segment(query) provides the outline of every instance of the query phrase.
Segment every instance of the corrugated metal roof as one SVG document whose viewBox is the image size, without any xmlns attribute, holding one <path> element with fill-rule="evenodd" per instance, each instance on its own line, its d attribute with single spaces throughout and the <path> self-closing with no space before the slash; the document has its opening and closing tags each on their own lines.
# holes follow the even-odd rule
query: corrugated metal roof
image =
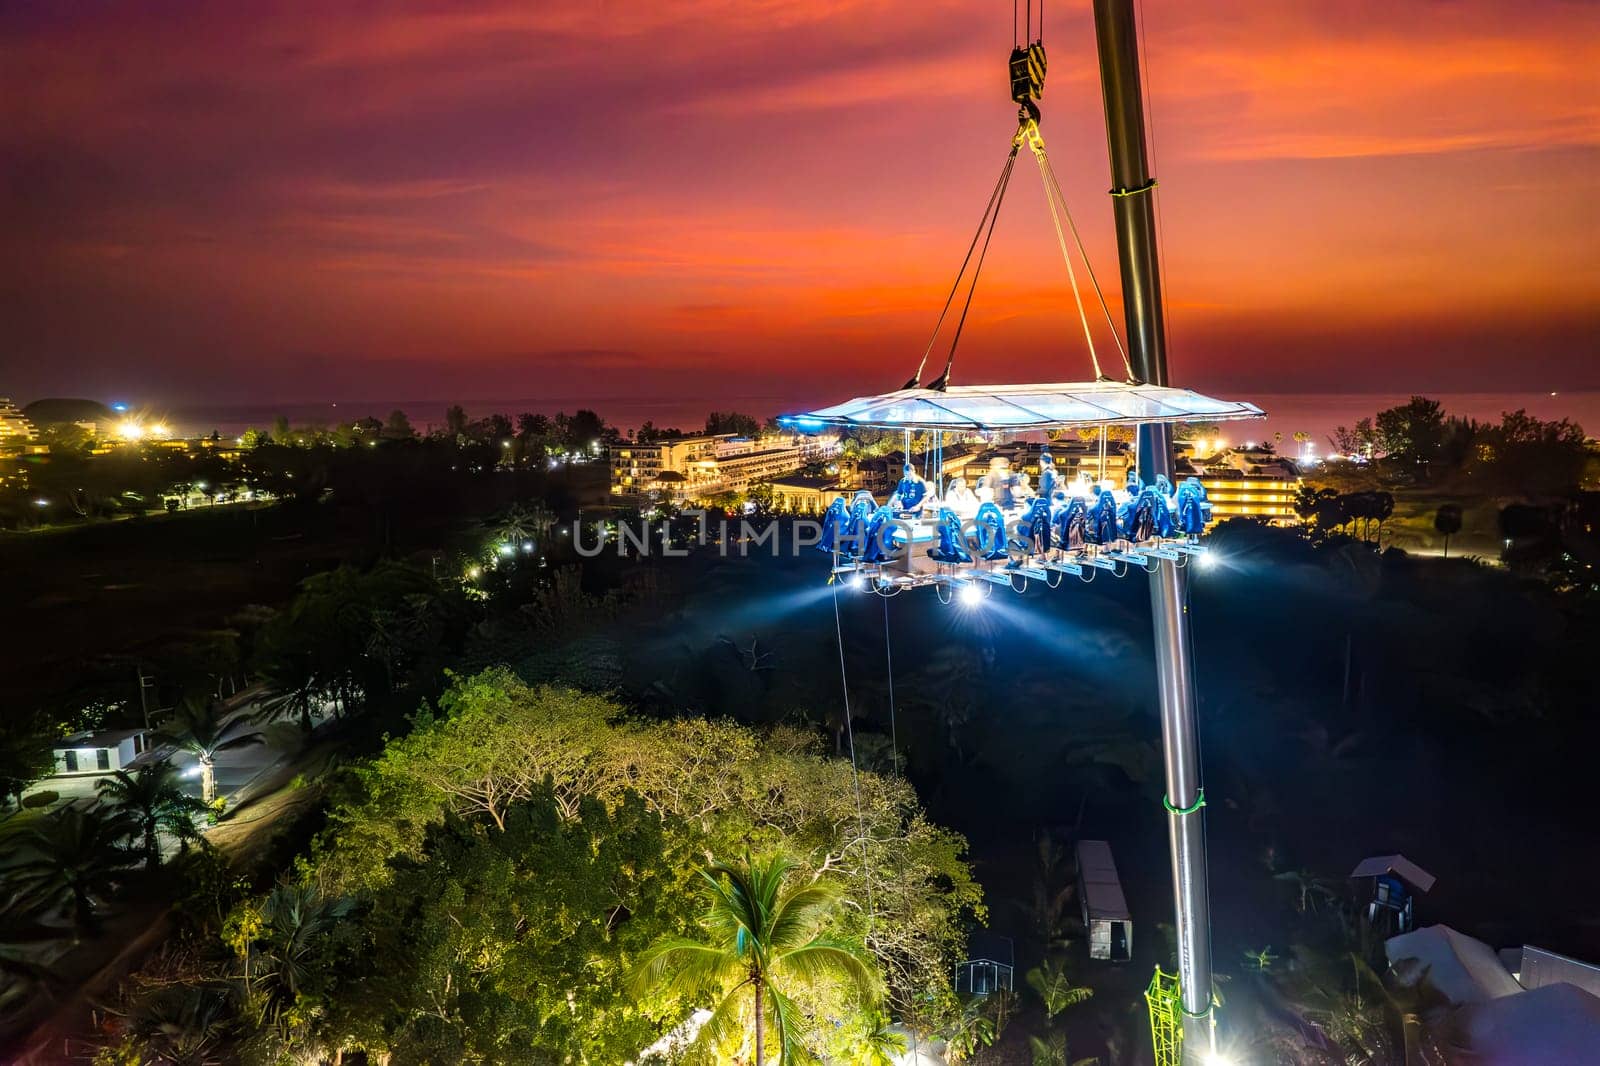
<svg viewBox="0 0 1600 1066">
<path fill-rule="evenodd" d="M 1436 880 L 1434 876 L 1401 854 L 1367 857 L 1351 872 L 1351 877 L 1379 876 L 1392 872 L 1423 893 L 1430 891 Z"/>
<path fill-rule="evenodd" d="M 1084 840 L 1077 843 L 1077 859 L 1086 912 L 1091 920 L 1130 921 L 1131 917 L 1108 841 Z"/>
<path fill-rule="evenodd" d="M 1187 421 L 1209 422 L 1263 417 L 1263 410 L 1251 403 L 1210 398 L 1187 389 L 1107 381 L 1071 383 L 955 386 L 942 391 L 918 388 L 859 398 L 784 420 L 800 429 L 813 429 L 825 426 L 854 426 L 889 429 L 1014 430 Z"/>
<path fill-rule="evenodd" d="M 1528 989 L 1564 982 L 1578 987 L 1600 998 L 1600 967 L 1531 945 L 1522 947 L 1519 969 L 1519 982 Z"/>
</svg>

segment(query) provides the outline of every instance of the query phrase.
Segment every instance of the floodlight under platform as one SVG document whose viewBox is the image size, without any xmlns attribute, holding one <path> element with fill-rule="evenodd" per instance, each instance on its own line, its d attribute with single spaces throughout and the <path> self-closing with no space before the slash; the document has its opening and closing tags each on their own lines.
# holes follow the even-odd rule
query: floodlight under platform
<svg viewBox="0 0 1600 1066">
<path fill-rule="evenodd" d="M 1187 389 L 1125 382 L 1099 381 L 1074 383 L 950 386 L 943 390 L 916 388 L 856 399 L 803 414 L 787 416 L 780 421 L 802 432 L 834 427 L 963 432 L 1018 431 L 1181 422 L 1216 422 L 1264 417 L 1264 411 L 1252 403 L 1211 398 Z"/>
</svg>

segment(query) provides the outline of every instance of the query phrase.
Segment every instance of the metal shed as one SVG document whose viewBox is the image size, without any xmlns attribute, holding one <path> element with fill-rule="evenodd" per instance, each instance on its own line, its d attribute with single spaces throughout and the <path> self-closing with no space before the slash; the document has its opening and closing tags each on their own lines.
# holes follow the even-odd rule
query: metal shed
<svg viewBox="0 0 1600 1066">
<path fill-rule="evenodd" d="M 1079 891 L 1083 921 L 1088 932 L 1090 958 L 1125 961 L 1131 957 L 1133 936 L 1131 917 L 1116 868 L 1109 843 L 1101 840 L 1083 840 L 1076 845 Z"/>
</svg>

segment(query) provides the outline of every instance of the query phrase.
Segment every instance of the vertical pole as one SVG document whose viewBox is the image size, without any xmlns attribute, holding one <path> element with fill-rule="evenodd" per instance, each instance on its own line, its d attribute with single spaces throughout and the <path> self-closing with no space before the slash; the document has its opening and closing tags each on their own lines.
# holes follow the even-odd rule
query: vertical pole
<svg viewBox="0 0 1600 1066">
<path fill-rule="evenodd" d="M 1150 583 L 1174 891 L 1185 1062 L 1203 1062 L 1216 1047 L 1211 1015 L 1212 969 L 1200 758 L 1186 572 L 1162 559 Z M 1129 352 L 1135 375 L 1148 384 L 1167 385 L 1166 344 L 1152 197 L 1153 181 L 1149 173 L 1133 0 L 1093 0 L 1112 177 L 1112 190 Z M 1140 426 L 1137 455 L 1140 479 L 1150 485 L 1157 475 L 1172 475 L 1172 425 Z"/>
</svg>

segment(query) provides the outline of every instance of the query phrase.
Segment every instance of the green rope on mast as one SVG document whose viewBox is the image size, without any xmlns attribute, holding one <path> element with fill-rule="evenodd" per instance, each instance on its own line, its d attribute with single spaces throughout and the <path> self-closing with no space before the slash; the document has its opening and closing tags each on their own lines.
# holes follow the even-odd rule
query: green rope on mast
<svg viewBox="0 0 1600 1066">
<path fill-rule="evenodd" d="M 1194 803 L 1188 807 L 1180 808 L 1175 806 L 1165 794 L 1163 797 L 1163 806 L 1169 813 L 1182 816 L 1192 814 L 1198 811 L 1206 805 L 1203 787 L 1197 791 L 1197 797 Z"/>
</svg>

